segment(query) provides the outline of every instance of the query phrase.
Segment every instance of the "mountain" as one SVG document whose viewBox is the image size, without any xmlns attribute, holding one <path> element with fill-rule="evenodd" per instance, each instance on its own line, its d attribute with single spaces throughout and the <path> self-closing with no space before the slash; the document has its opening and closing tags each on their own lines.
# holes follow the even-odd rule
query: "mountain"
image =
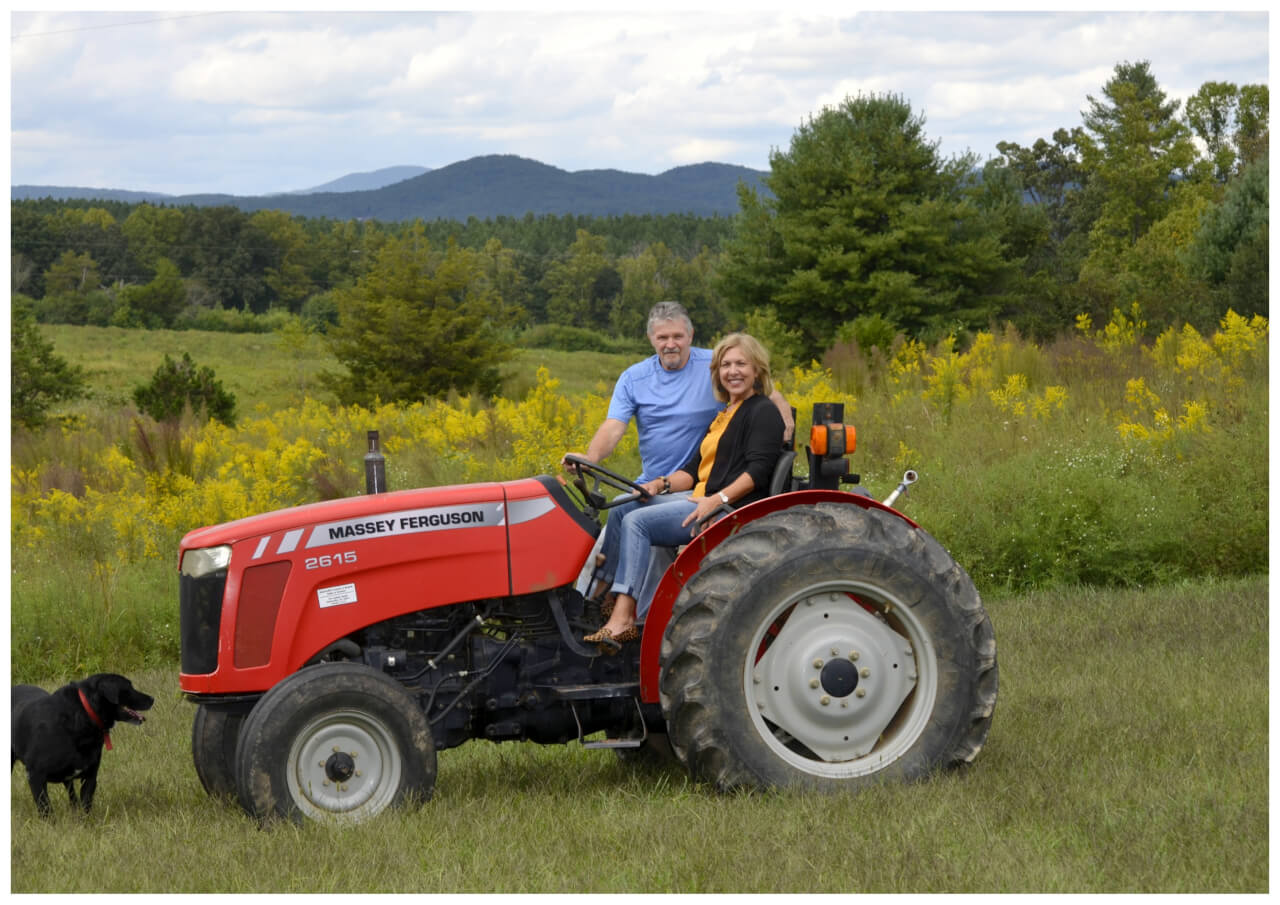
<svg viewBox="0 0 1280 905">
<path fill-rule="evenodd" d="M 24 200 L 50 198 L 56 200 L 89 199 L 133 203 L 151 202 L 156 203 L 171 203 L 177 196 L 162 193 L 94 188 L 33 185 L 16 185 L 11 187 L 11 200 Z"/>
<path fill-rule="evenodd" d="M 701 216 L 730 216 L 738 212 L 737 185 L 741 181 L 767 195 L 762 180 L 766 173 L 735 165 L 708 163 L 679 167 L 654 176 L 609 169 L 571 172 L 514 155 L 492 155 L 473 158 L 374 189 L 350 191 L 317 190 L 299 193 L 247 197 L 215 194 L 169 196 L 145 193 L 124 193 L 135 197 L 119 198 L 115 190 L 12 186 L 11 198 L 74 198 L 149 201 L 175 206 L 233 206 L 250 212 L 269 208 L 312 218 L 349 219 L 375 219 L 385 221 L 513 217 L 568 214 L 598 216 L 629 214 L 686 213 Z"/>
<path fill-rule="evenodd" d="M 292 192 L 288 194 L 312 194 L 326 192 L 344 192 L 374 190 L 429 172 L 429 168 L 418 166 L 393 166 L 373 171 L 349 174 L 316 187 Z"/>
</svg>

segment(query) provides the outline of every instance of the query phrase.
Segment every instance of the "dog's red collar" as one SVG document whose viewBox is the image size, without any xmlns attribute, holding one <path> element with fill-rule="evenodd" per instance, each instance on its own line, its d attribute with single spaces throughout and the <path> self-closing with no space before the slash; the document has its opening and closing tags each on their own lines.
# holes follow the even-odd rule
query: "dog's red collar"
<svg viewBox="0 0 1280 905">
<path fill-rule="evenodd" d="M 91 719 L 98 728 L 102 730 L 105 748 L 112 751 L 112 745 L 107 728 L 102 720 L 96 713 L 91 706 L 83 689 L 78 689 L 79 697 L 83 707 Z"/>
</svg>

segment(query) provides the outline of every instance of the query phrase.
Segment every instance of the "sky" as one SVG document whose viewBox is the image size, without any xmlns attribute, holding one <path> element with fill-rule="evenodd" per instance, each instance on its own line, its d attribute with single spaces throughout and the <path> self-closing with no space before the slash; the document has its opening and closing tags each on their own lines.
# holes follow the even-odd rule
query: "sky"
<svg viewBox="0 0 1280 905">
<path fill-rule="evenodd" d="M 1122 61 L 1145 60 L 1169 97 L 1184 100 L 1206 82 L 1269 83 L 1269 20 L 1266 12 L 860 12 L 851 5 L 772 8 L 646 5 L 651 12 L 568 11 L 356 12 L 11 12 L 10 17 L 10 184 L 77 186 L 184 194 L 212 192 L 245 195 L 307 189 L 349 174 L 405 164 L 436 168 L 480 155 L 513 154 L 567 170 L 610 169 L 652 174 L 707 160 L 768 170 L 771 151 L 786 151 L 796 128 L 827 107 L 859 94 L 900 94 L 924 120 L 926 135 L 946 157 L 971 151 L 984 161 L 1006 140 L 1026 145 L 1081 123 L 1081 113 Z"/>
</svg>

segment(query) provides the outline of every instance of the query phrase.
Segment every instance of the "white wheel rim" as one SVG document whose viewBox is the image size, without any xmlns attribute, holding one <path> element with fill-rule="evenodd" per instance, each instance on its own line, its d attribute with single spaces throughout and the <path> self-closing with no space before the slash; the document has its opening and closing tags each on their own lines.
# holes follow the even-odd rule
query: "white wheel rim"
<svg viewBox="0 0 1280 905">
<path fill-rule="evenodd" d="M 927 727 L 937 694 L 938 675 L 935 652 L 930 637 L 909 606 L 882 587 L 855 581 L 818 582 L 778 603 L 762 620 L 752 638 L 744 671 L 744 688 L 752 721 L 764 742 L 784 761 L 805 773 L 838 780 L 876 773 L 904 755 Z M 787 618 L 774 636 L 769 631 L 784 614 Z M 852 598 L 872 607 L 871 613 Z"/>
<path fill-rule="evenodd" d="M 403 769 L 402 758 L 393 737 L 382 722 L 362 711 L 344 710 L 324 714 L 312 720 L 297 734 L 289 752 L 287 764 L 287 781 L 291 799 L 306 817 L 322 821 L 360 821 L 378 814 L 392 803 L 400 786 Z"/>
</svg>

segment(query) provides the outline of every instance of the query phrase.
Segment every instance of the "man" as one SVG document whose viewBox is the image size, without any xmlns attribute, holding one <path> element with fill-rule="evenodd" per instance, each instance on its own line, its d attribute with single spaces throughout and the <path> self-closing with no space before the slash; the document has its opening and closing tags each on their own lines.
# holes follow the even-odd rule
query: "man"
<svg viewBox="0 0 1280 905">
<path fill-rule="evenodd" d="M 636 420 L 642 471 L 635 481 L 642 484 L 674 472 L 691 459 L 715 415 L 724 407 L 714 396 L 710 374 L 711 350 L 692 346 L 694 329 L 687 311 L 676 301 L 659 301 L 649 313 L 647 334 L 656 354 L 625 369 L 615 386 L 607 415 L 592 438 L 584 457 L 598 464 L 610 455 L 624 435 L 632 417 Z M 789 404 L 777 389 L 771 397 L 784 419 L 784 437 L 789 439 L 795 427 Z"/>
<path fill-rule="evenodd" d="M 642 471 L 635 480 L 639 485 L 673 474 L 691 459 L 715 416 L 725 407 L 715 396 L 710 371 L 713 350 L 693 346 L 693 325 L 685 308 L 674 300 L 655 303 L 648 316 L 647 334 L 656 354 L 626 369 L 616 382 L 606 418 L 595 432 L 584 457 L 597 464 L 610 455 L 623 437 L 632 418 L 636 420 Z M 576 587 L 585 594 L 591 589 L 591 577 L 608 531 L 601 533 L 580 574 Z M 791 438 L 795 426 L 789 404 L 776 388 L 770 397 L 783 416 L 784 440 Z M 646 607 L 656 581 L 669 560 L 659 557 L 652 563 L 642 596 Z M 641 504 L 633 502 L 611 510 L 611 521 Z M 677 499 L 681 495 L 651 497 L 651 503 Z"/>
</svg>

